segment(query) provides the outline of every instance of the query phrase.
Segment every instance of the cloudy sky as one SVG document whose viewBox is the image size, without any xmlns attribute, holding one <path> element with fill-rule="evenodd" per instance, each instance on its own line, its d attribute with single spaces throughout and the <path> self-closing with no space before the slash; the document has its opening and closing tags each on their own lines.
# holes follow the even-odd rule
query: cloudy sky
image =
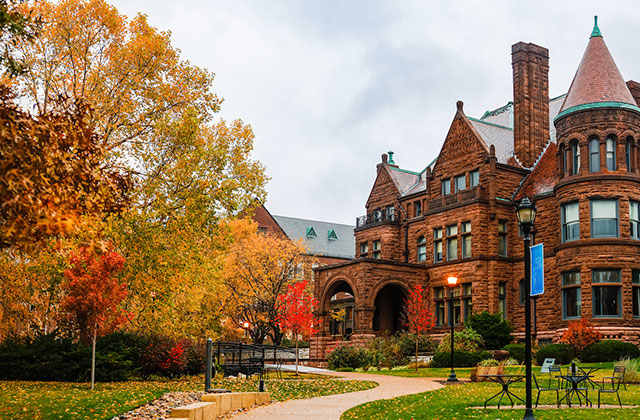
<svg viewBox="0 0 640 420">
<path fill-rule="evenodd" d="M 637 41 L 640 37 L 640 8 L 637 1 L 482 1 L 466 0 L 444 1 L 365 1 L 331 0 L 317 1 L 111 0 L 121 13 L 132 16 L 139 12 L 146 14 L 154 27 L 172 32 L 172 41 L 186 59 L 217 74 L 213 90 L 225 100 L 219 117 L 229 120 L 240 118 L 251 124 L 256 136 L 254 156 L 266 166 L 269 177 L 267 207 L 273 214 L 352 224 L 362 213 L 375 176 L 375 166 L 384 152 L 394 150 L 396 163 L 403 168 L 420 171 L 437 155 L 453 117 L 457 100 L 463 100 L 466 115 L 478 117 L 486 110 L 500 107 L 512 99 L 511 45 L 519 41 L 536 43 L 550 49 L 550 93 L 552 97 L 565 93 L 576 70 L 593 26 L 593 15 L 599 15 L 599 27 L 625 79 L 640 80 L 640 56 Z"/>
</svg>

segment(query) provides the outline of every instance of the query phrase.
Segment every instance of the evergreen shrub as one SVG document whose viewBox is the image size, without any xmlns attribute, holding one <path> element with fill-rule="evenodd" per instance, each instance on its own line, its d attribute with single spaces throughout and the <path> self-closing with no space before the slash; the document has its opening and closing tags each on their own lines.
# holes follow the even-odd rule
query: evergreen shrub
<svg viewBox="0 0 640 420">
<path fill-rule="evenodd" d="M 616 361 L 625 358 L 634 359 L 640 357 L 640 351 L 636 345 L 616 340 L 603 340 L 589 345 L 583 350 L 581 358 L 583 362 L 603 362 Z"/>
</svg>

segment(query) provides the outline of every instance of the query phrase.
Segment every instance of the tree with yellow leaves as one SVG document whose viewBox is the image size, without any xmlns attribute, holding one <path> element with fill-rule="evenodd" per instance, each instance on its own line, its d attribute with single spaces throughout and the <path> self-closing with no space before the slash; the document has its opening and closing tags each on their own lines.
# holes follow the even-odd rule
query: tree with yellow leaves
<svg viewBox="0 0 640 420">
<path fill-rule="evenodd" d="M 270 234 L 258 233 L 256 224 L 246 219 L 237 223 L 246 223 L 251 228 L 246 234 L 237 238 L 231 245 L 226 257 L 223 277 L 226 285 L 227 299 L 225 305 L 230 320 L 241 328 L 245 322 L 249 323 L 248 332 L 254 342 L 261 343 L 268 335 L 274 344 L 279 344 L 284 334 L 277 321 L 282 309 L 282 302 L 278 300 L 278 296 L 286 292 L 288 286 L 297 280 L 298 269 L 305 261 L 305 248 L 301 242 L 294 242 L 287 238 Z"/>
</svg>

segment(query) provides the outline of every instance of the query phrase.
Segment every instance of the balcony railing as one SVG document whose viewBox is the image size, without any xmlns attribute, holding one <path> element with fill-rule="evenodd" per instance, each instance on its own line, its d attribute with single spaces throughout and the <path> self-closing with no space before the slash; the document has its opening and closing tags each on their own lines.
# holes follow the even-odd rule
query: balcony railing
<svg viewBox="0 0 640 420">
<path fill-rule="evenodd" d="M 480 186 L 469 189 L 462 190 L 456 193 L 450 194 L 443 197 L 440 197 L 427 201 L 427 211 L 434 211 L 446 208 L 458 204 L 462 204 L 481 198 L 485 198 L 485 189 Z"/>
<path fill-rule="evenodd" d="M 367 226 L 372 226 L 381 224 L 392 223 L 398 223 L 399 220 L 394 212 L 389 212 L 385 210 L 379 210 L 366 215 L 361 216 L 356 218 L 356 228 L 359 228 Z"/>
</svg>

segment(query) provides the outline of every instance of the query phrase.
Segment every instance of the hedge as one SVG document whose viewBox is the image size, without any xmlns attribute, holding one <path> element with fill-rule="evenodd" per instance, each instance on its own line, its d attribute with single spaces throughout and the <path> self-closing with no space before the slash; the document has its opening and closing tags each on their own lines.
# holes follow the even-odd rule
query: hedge
<svg viewBox="0 0 640 420">
<path fill-rule="evenodd" d="M 135 377 L 147 378 L 151 375 L 173 377 L 185 374 L 196 374 L 204 372 L 205 344 L 188 340 L 176 340 L 164 337 L 144 336 L 121 332 L 117 332 L 98 339 L 96 346 L 96 380 L 102 382 L 125 381 Z M 53 334 L 37 336 L 32 339 L 21 339 L 0 343 L 0 380 L 62 381 L 69 382 L 81 382 L 90 379 L 91 348 L 83 343 L 57 337 Z"/>
<path fill-rule="evenodd" d="M 572 349 L 569 345 L 563 344 L 552 344 L 545 346 L 541 347 L 536 354 L 536 361 L 538 365 L 542 365 L 545 358 L 554 358 L 557 365 L 558 364 L 567 364 L 571 362 L 575 355 Z"/>
<path fill-rule="evenodd" d="M 629 358 L 634 359 L 640 357 L 640 351 L 637 346 L 631 343 L 622 342 L 617 340 L 604 340 L 591 344 L 585 348 L 582 354 L 582 362 L 601 362 L 616 361 L 625 358 Z"/>
<path fill-rule="evenodd" d="M 509 352 L 510 357 L 516 359 L 519 363 L 523 363 L 525 359 L 525 345 L 523 344 L 517 344 L 513 343 L 515 344 L 509 344 L 503 347 L 503 349 Z"/>
<path fill-rule="evenodd" d="M 476 352 L 454 351 L 454 367 L 474 367 L 483 360 L 491 358 L 491 354 L 486 351 Z M 451 367 L 451 352 L 439 352 L 434 354 L 430 367 Z"/>
</svg>

